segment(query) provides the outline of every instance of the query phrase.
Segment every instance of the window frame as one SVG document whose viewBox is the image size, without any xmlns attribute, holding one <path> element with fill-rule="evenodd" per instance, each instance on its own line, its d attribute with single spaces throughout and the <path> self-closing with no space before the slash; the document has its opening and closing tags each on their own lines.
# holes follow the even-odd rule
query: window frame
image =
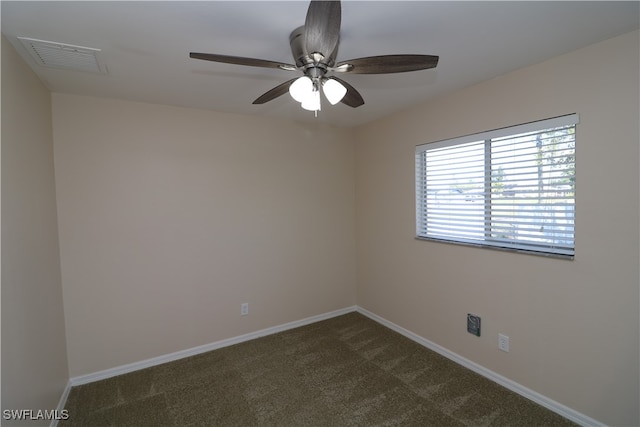
<svg viewBox="0 0 640 427">
<path fill-rule="evenodd" d="M 576 113 L 565 115 L 463 136 L 444 140 L 421 144 L 415 146 L 415 185 L 416 239 L 468 246 L 488 248 L 498 250 L 574 260 L 575 253 L 575 180 L 573 184 L 573 232 L 572 245 L 570 249 L 556 247 L 552 244 L 542 244 L 538 247 L 530 242 L 515 240 L 508 244 L 487 234 L 487 229 L 491 230 L 491 224 L 487 225 L 487 221 L 491 222 L 491 217 L 493 213 L 491 203 L 491 153 L 492 141 L 499 138 L 516 137 L 521 134 L 544 131 L 562 127 L 574 127 L 573 166 L 575 171 L 576 135 L 580 116 Z M 427 235 L 426 228 L 429 204 L 427 191 L 426 152 L 439 149 L 473 143 L 479 144 L 484 142 L 484 157 L 483 161 L 484 185 L 482 195 L 482 201 L 484 205 L 484 237 L 467 239 L 450 235 L 449 237 L 437 237 Z M 537 204 L 532 206 L 545 206 Z"/>
</svg>

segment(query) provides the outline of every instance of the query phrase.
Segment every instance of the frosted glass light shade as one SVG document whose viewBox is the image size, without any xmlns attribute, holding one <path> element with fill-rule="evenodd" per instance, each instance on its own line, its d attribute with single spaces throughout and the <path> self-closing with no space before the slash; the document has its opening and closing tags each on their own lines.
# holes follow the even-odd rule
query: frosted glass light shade
<svg viewBox="0 0 640 427">
<path fill-rule="evenodd" d="M 306 110 L 313 111 L 320 111 L 321 109 L 320 92 L 317 90 L 311 92 L 311 94 L 304 99 L 301 104 L 302 108 Z"/>
<path fill-rule="evenodd" d="M 333 105 L 334 105 L 341 101 L 346 94 L 347 90 L 341 83 L 334 79 L 329 78 L 323 82 L 323 91 L 328 101 Z"/>
<path fill-rule="evenodd" d="M 313 89 L 313 84 L 311 79 L 306 76 L 302 76 L 291 84 L 289 88 L 289 92 L 293 99 L 297 101 L 302 103 L 306 99 L 311 96 Z"/>
</svg>

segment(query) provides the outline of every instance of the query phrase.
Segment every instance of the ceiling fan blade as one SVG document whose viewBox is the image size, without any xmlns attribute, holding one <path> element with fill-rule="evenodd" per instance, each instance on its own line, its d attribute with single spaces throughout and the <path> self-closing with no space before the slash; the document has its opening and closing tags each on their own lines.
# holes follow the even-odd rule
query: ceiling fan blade
<svg viewBox="0 0 640 427">
<path fill-rule="evenodd" d="M 431 55 L 387 55 L 359 58 L 340 62 L 331 70 L 337 72 L 347 72 L 355 74 L 377 74 L 396 73 L 414 71 L 433 68 L 437 67 L 439 57 Z"/>
<path fill-rule="evenodd" d="M 298 77 L 287 81 L 273 88 L 262 95 L 255 100 L 252 104 L 263 104 L 276 98 L 288 92 L 289 87 L 294 81 L 298 79 Z"/>
<path fill-rule="evenodd" d="M 304 37 L 307 53 L 312 54 L 317 52 L 327 58 L 333 53 L 339 41 L 341 21 L 341 5 L 340 1 L 322 1 L 312 0 L 309 6 L 306 17 L 304 31 Z"/>
<path fill-rule="evenodd" d="M 189 54 L 190 58 L 239 65 L 269 68 L 276 68 L 289 71 L 293 71 L 297 69 L 295 65 L 259 59 L 214 54 L 192 52 Z"/>
<path fill-rule="evenodd" d="M 364 100 L 360 94 L 355 88 L 345 81 L 334 76 L 330 77 L 334 79 L 343 85 L 347 90 L 346 94 L 340 102 L 351 107 L 356 108 L 364 104 Z"/>
</svg>

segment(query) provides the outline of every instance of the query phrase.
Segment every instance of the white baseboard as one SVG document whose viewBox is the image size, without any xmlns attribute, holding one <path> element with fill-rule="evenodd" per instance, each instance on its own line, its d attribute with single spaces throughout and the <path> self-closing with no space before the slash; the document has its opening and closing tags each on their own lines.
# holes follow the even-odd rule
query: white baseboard
<svg viewBox="0 0 640 427">
<path fill-rule="evenodd" d="M 203 353 L 269 335 L 303 326 L 356 311 L 385 326 L 461 365 L 550 410 L 582 426 L 593 426 L 604 427 L 605 425 L 593 419 L 494 372 L 410 331 L 399 326 L 359 306 L 353 306 L 292 322 L 204 345 L 124 365 L 77 377 L 70 378 L 58 405 L 59 410 L 64 409 L 71 387 L 105 379 Z M 57 421 L 53 421 L 51 427 L 57 427 Z"/>
<path fill-rule="evenodd" d="M 605 425 L 589 417 L 538 393 L 530 389 L 467 359 L 441 346 L 418 335 L 391 322 L 363 308 L 358 306 L 357 311 L 375 321 L 393 330 L 427 348 L 434 351 L 451 360 L 493 381 L 518 394 L 582 426 L 596 426 L 600 427 Z"/>
<path fill-rule="evenodd" d="M 61 413 L 61 411 L 65 408 L 66 402 L 70 392 L 72 385 L 70 380 L 68 380 L 66 385 L 60 398 L 57 408 L 57 413 Z M 58 423 L 58 419 L 55 419 L 51 421 L 50 427 L 57 427 Z"/>
<path fill-rule="evenodd" d="M 75 386 L 105 379 L 139 370 L 218 349 L 273 334 L 295 328 L 342 315 L 350 312 L 357 311 L 357 306 L 349 307 L 295 321 L 235 337 L 187 349 L 116 367 L 85 375 L 74 377 L 69 380 L 70 385 Z"/>
</svg>

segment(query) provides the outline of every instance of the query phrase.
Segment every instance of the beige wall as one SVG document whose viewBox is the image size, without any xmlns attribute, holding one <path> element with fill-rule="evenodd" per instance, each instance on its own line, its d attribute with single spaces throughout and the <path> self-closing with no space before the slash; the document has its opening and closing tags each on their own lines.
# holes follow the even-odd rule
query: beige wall
<svg viewBox="0 0 640 427">
<path fill-rule="evenodd" d="M 1 151 L 2 233 L 2 301 L 1 306 L 2 338 L 2 409 L 56 409 L 68 378 L 59 256 L 53 161 L 53 149 L 50 93 L 2 36 L 2 147 Z"/>
<path fill-rule="evenodd" d="M 640 425 L 639 408 L 639 138 L 639 33 L 635 32 L 479 84 L 356 130 L 356 190 L 357 204 L 358 304 L 468 359 L 593 418 L 612 425 Z M 577 136 L 576 260 L 562 260 L 415 240 L 414 181 L 414 147 L 418 144 L 575 112 L 580 114 Z M 466 314 L 470 312 L 482 316 L 483 335 L 479 338 L 466 333 Z M 497 333 L 510 335 L 511 350 L 508 354 L 497 350 Z"/>
<path fill-rule="evenodd" d="M 232 337 L 355 305 L 355 159 L 351 132 L 345 130 L 172 107 L 58 94 L 53 94 L 53 120 L 62 271 L 70 373 L 74 377 Z M 240 317 L 240 304 L 249 301 L 250 315 Z"/>
</svg>

